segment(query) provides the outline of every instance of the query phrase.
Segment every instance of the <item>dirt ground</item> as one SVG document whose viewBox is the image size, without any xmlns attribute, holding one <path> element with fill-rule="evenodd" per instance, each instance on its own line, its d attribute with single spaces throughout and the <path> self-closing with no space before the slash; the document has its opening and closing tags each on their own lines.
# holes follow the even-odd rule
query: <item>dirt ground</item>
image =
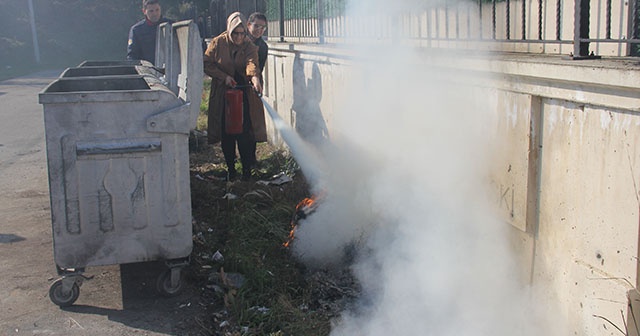
<svg viewBox="0 0 640 336">
<path fill-rule="evenodd" d="M 199 325 L 199 315 L 204 313 L 199 305 L 200 289 L 188 284 L 183 294 L 173 298 L 162 298 L 155 294 L 155 279 L 164 266 L 155 263 L 135 264 L 87 268 L 85 274 L 95 278 L 81 285 L 79 299 L 73 307 L 61 309 L 50 301 L 48 295 L 49 285 L 58 278 L 53 260 L 53 249 L 46 163 L 42 107 L 38 102 L 38 93 L 59 75 L 58 70 L 31 76 L 0 82 L 0 117 L 3 121 L 0 125 L 0 274 L 0 335 L 207 335 L 206 331 Z"/>
</svg>

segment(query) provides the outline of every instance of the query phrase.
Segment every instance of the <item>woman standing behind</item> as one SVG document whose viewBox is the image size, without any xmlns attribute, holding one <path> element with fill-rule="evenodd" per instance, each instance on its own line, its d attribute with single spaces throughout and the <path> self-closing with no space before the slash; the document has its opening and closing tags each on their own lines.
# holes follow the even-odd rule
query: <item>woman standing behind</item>
<svg viewBox="0 0 640 336">
<path fill-rule="evenodd" d="M 221 145 L 228 170 L 228 180 L 234 179 L 237 175 L 235 168 L 236 143 L 240 154 L 244 179 L 251 178 L 251 168 L 255 163 L 255 145 L 256 139 L 266 138 L 266 127 L 264 123 L 264 114 L 254 116 L 258 110 L 249 105 L 262 104 L 256 93 L 262 93 L 261 72 L 258 66 L 258 49 L 246 35 L 245 17 L 239 12 L 234 12 L 227 18 L 227 30 L 211 40 L 204 56 L 204 72 L 212 78 L 208 112 L 208 141 L 211 145 L 221 140 Z M 225 128 L 225 92 L 235 87 L 242 89 L 243 93 L 243 115 L 242 132 L 238 134 L 228 134 Z"/>
</svg>

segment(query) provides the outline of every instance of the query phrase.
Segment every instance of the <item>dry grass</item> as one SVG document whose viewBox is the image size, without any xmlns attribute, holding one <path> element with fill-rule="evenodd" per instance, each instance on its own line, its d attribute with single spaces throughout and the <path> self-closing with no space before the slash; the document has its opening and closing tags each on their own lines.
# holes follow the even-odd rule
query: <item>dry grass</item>
<svg viewBox="0 0 640 336">
<path fill-rule="evenodd" d="M 288 153 L 265 143 L 258 144 L 257 152 L 258 164 L 252 181 L 240 181 L 228 182 L 224 180 L 226 168 L 220 146 L 206 144 L 206 138 L 200 134 L 197 140 L 192 136 L 190 157 L 192 209 L 194 221 L 194 250 L 190 270 L 198 287 L 203 288 L 201 304 L 206 311 L 204 320 L 200 322 L 207 335 L 273 335 L 320 336 L 330 334 L 330 319 L 338 315 L 344 304 L 335 302 L 347 301 L 354 298 L 349 289 L 338 298 L 330 297 L 329 292 L 335 293 L 335 282 L 330 274 L 322 272 L 309 272 L 292 257 L 289 250 L 283 246 L 290 232 L 296 205 L 309 195 L 308 186 L 295 161 Z M 206 130 L 208 98 L 211 79 L 205 79 L 203 97 L 197 130 Z M 261 185 L 256 180 L 268 180 L 278 173 L 284 173 L 293 178 L 291 182 L 280 185 Z M 357 288 L 343 273 L 343 287 Z M 216 261 L 211 258 L 216 252 L 220 252 L 225 259 Z M 234 285 L 232 280 L 239 278 L 245 281 L 240 286 Z M 229 195 L 234 195 L 237 199 L 229 199 Z"/>
<path fill-rule="evenodd" d="M 256 180 L 228 182 L 216 176 L 223 176 L 225 171 L 224 161 L 219 146 L 210 146 L 199 140 L 199 147 L 190 154 L 191 170 L 192 208 L 194 220 L 194 251 L 189 273 L 194 275 L 194 280 L 203 290 L 203 301 L 208 319 L 202 322 L 215 335 L 322 335 L 329 334 L 331 313 L 321 310 L 312 310 L 314 298 L 303 267 L 294 259 L 283 245 L 291 228 L 291 222 L 296 204 L 309 195 L 307 185 L 294 160 L 285 152 L 262 143 L 258 147 L 259 168 L 255 173 L 256 179 L 268 179 L 275 174 L 283 172 L 293 177 L 293 181 L 279 186 L 257 184 Z M 239 274 L 246 280 L 238 289 L 221 280 L 223 271 L 229 277 Z M 218 250 L 224 257 L 224 261 L 215 261 L 211 257 Z M 238 199 L 228 199 L 229 194 L 235 195 Z"/>
</svg>

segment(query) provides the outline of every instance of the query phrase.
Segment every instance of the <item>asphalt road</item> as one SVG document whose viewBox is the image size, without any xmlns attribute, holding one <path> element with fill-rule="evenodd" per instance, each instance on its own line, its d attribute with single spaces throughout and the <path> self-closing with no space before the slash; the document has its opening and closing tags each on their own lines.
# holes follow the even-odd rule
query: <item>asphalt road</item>
<svg viewBox="0 0 640 336">
<path fill-rule="evenodd" d="M 153 289 L 159 266 L 155 263 L 104 266 L 86 269 L 86 275 L 94 275 L 94 280 L 84 282 L 80 289 L 80 297 L 74 306 L 62 309 L 52 303 L 48 297 L 49 285 L 58 278 L 53 259 L 53 246 L 51 227 L 43 116 L 43 108 L 38 101 L 38 93 L 57 77 L 61 71 L 51 71 L 0 82 L 0 335 L 200 335 L 204 333 L 195 321 L 197 314 L 198 296 L 195 289 L 189 288 L 180 296 L 167 299 L 158 296 Z"/>
</svg>

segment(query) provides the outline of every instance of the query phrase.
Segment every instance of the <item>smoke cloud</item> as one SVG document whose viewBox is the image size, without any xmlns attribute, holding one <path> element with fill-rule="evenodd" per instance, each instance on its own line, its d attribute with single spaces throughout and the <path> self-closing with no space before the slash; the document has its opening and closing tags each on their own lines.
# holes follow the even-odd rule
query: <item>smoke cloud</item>
<svg viewBox="0 0 640 336">
<path fill-rule="evenodd" d="M 499 150 L 491 140 L 498 112 L 486 92 L 461 84 L 471 79 L 471 75 L 447 69 L 449 64 L 430 64 L 428 54 L 402 43 L 395 43 L 390 46 L 354 46 L 358 59 L 346 101 L 339 107 L 331 129 L 332 141 L 322 150 L 323 168 L 322 181 L 314 187 L 325 195 L 316 211 L 302 222 L 296 233 L 292 251 L 310 267 L 328 267 L 341 264 L 350 251 L 357 251 L 352 270 L 364 289 L 360 305 L 336 319 L 332 335 L 488 335 L 564 335 L 558 316 L 549 316 L 550 306 L 536 301 L 536 289 L 519 282 L 520 266 L 514 261 L 507 237 L 508 225 L 497 217 L 489 200 L 496 198 L 487 187 L 489 166 L 494 152 Z M 366 1 L 367 15 L 371 15 L 371 8 L 388 13 L 398 12 L 391 5 L 409 6 L 410 2 Z M 359 15 L 359 9 L 353 6 L 350 15 Z"/>
</svg>

